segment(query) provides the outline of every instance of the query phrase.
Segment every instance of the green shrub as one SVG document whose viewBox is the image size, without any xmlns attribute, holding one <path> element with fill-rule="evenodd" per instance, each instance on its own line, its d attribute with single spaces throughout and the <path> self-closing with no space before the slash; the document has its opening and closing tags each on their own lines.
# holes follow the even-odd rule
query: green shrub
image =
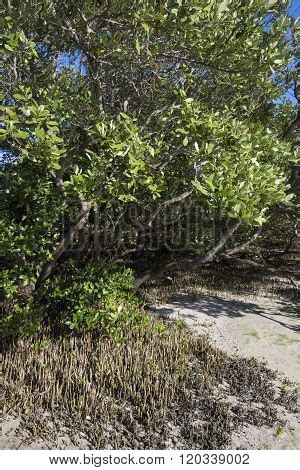
<svg viewBox="0 0 300 470">
<path fill-rule="evenodd" d="M 23 334 L 31 335 L 45 319 L 64 325 L 73 330 L 80 331 L 87 329 L 98 329 L 104 335 L 111 335 L 117 339 L 121 337 L 125 328 L 143 324 L 147 320 L 142 308 L 142 301 L 132 292 L 133 272 L 129 269 L 116 270 L 113 266 L 104 267 L 103 263 L 90 263 L 82 268 L 77 267 L 73 260 L 69 260 L 37 291 L 25 300 L 19 299 L 7 303 L 1 326 L 2 336 L 17 332 Z"/>
<path fill-rule="evenodd" d="M 39 328 L 42 320 L 44 311 L 37 295 L 33 295 L 28 299 L 24 299 L 4 300 L 2 307 L 2 313 L 0 323 L 0 337 L 3 338 L 17 334 L 29 336 L 33 335 Z"/>
<path fill-rule="evenodd" d="M 77 268 L 71 259 L 59 273 L 46 283 L 45 292 L 46 298 L 54 308 L 61 311 L 61 320 L 72 329 L 80 331 L 86 328 L 90 329 L 100 327 L 107 333 L 114 334 L 118 332 L 120 328 L 141 321 L 144 317 L 141 311 L 141 302 L 132 291 L 134 277 L 130 268 L 117 271 L 112 267 L 104 267 L 102 263 L 89 263 L 83 269 Z"/>
</svg>

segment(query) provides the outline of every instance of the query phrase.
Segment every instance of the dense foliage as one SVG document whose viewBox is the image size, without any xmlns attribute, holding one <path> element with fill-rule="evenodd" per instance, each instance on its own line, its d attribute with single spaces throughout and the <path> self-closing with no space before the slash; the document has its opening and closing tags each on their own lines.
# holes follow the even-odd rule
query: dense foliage
<svg viewBox="0 0 300 470">
<path fill-rule="evenodd" d="M 60 313 L 63 321 L 75 328 L 102 326 L 112 328 L 119 324 L 139 317 L 137 302 L 129 291 L 135 280 L 131 271 L 116 274 L 116 265 L 125 265 L 129 255 L 142 254 L 149 248 L 169 249 L 194 248 L 198 265 L 215 258 L 240 230 L 245 237 L 267 220 L 270 209 L 275 205 L 291 203 L 292 195 L 288 194 L 290 166 L 297 158 L 289 143 L 282 139 L 285 123 L 292 119 L 293 107 L 284 97 L 294 78 L 292 67 L 295 51 L 296 23 L 288 14 L 289 0 L 229 0 L 103 1 L 7 0 L 5 4 L 2 37 L 3 69 L 2 122 L 1 129 L 3 171 L 2 222 L 5 266 L 3 272 L 5 303 L 4 325 L 23 332 L 35 328 L 45 314 L 45 296 L 52 310 Z M 176 251 L 166 265 L 159 268 L 160 272 L 178 265 Z M 151 276 L 151 269 L 144 278 L 144 266 L 137 266 L 141 279 L 136 286 Z"/>
</svg>

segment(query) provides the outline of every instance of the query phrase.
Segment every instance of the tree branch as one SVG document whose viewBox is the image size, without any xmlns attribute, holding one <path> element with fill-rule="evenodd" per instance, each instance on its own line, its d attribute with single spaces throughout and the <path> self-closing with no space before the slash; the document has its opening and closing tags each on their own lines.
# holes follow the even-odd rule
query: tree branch
<svg viewBox="0 0 300 470">
<path fill-rule="evenodd" d="M 227 227 L 227 229 L 223 232 L 218 240 L 203 256 L 195 258 L 182 260 L 176 260 L 165 264 L 153 270 L 149 270 L 136 279 L 134 284 L 134 288 L 137 289 L 143 284 L 149 280 L 161 277 L 165 272 L 169 271 L 180 270 L 178 269 L 187 270 L 193 270 L 210 261 L 211 261 L 237 229 L 241 224 L 241 220 L 236 220 L 232 225 Z"/>
<path fill-rule="evenodd" d="M 230 257 L 234 255 L 239 254 L 245 251 L 251 243 L 252 243 L 257 239 L 260 234 L 262 230 L 262 227 L 259 227 L 254 233 L 254 234 L 239 245 L 233 248 L 227 250 L 223 252 L 220 256 L 223 257 Z"/>
<path fill-rule="evenodd" d="M 151 227 L 153 222 L 159 213 L 160 212 L 167 207 L 171 205 L 176 203 L 181 202 L 191 195 L 193 191 L 193 189 L 190 190 L 185 192 L 180 195 L 173 198 L 158 205 L 158 206 L 155 211 L 153 211 L 150 215 L 146 224 L 147 227 Z"/>
</svg>

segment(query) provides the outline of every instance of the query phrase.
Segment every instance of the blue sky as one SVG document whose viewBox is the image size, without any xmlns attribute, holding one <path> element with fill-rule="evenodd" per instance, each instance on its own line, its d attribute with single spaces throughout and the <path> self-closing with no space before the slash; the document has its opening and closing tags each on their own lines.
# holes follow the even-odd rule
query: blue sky
<svg viewBox="0 0 300 470">
<path fill-rule="evenodd" d="M 296 18 L 298 18 L 298 22 L 300 18 L 300 0 L 293 0 L 292 4 L 289 10 L 290 15 Z M 287 93 L 287 97 L 294 103 L 297 103 L 297 101 L 294 95 L 293 89 Z"/>
<path fill-rule="evenodd" d="M 300 14 L 300 4 L 299 0 L 293 0 L 292 5 L 289 10 L 289 11 L 291 15 L 299 18 Z"/>
</svg>

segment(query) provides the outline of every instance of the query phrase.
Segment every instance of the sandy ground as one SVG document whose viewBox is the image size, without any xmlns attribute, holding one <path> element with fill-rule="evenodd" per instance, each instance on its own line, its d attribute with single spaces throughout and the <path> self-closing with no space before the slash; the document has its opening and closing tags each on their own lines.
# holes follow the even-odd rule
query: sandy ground
<svg viewBox="0 0 300 470">
<path fill-rule="evenodd" d="M 180 319 L 184 320 L 192 329 L 199 333 L 207 333 L 219 348 L 230 353 L 236 353 L 245 357 L 253 357 L 266 362 L 269 367 L 279 371 L 292 381 L 300 384 L 300 311 L 295 304 L 278 301 L 268 298 L 260 298 L 252 299 L 244 298 L 232 299 L 208 295 L 191 296 L 182 292 L 173 302 L 152 309 L 158 314 L 165 317 Z M 277 430 L 265 428 L 258 429 L 249 426 L 233 436 L 232 448 L 252 448 L 291 449 L 300 448 L 300 426 L 299 417 L 288 415 L 286 428 Z"/>
<path fill-rule="evenodd" d="M 208 333 L 220 348 L 230 353 L 237 353 L 247 357 L 255 357 L 266 361 L 270 368 L 277 369 L 283 372 L 292 380 L 300 383 L 300 312 L 295 305 L 262 298 L 250 301 L 241 299 L 237 300 L 227 299 L 206 295 L 201 295 L 192 298 L 188 295 L 181 294 L 176 301 L 155 308 L 155 312 L 163 316 L 184 320 L 194 330 L 200 333 Z"/>
<path fill-rule="evenodd" d="M 49 418 L 49 424 L 50 440 L 34 437 L 21 425 L 21 421 L 19 417 L 8 415 L 3 421 L 1 425 L 0 445 L 0 449 L 6 449 L 23 450 L 27 449 L 34 450 L 46 450 L 53 449 L 53 441 L 50 436 L 51 434 L 51 427 L 52 423 L 50 415 Z M 75 446 L 71 438 L 72 431 L 61 424 L 60 431 L 54 440 L 55 444 L 55 448 L 67 450 L 83 449 L 82 450 L 91 448 L 91 446 L 84 434 L 79 431 L 77 433 L 76 440 L 77 444 Z"/>
<path fill-rule="evenodd" d="M 227 298 L 210 295 L 193 295 L 182 293 L 171 303 L 152 308 L 155 313 L 162 316 L 184 320 L 192 329 L 199 333 L 207 333 L 220 348 L 230 353 L 235 353 L 249 357 L 254 357 L 266 361 L 270 368 L 276 369 L 284 374 L 291 380 L 300 383 L 300 314 L 295 304 L 281 302 L 268 298 Z M 282 412 L 286 422 L 284 428 L 275 429 L 265 427 L 258 429 L 252 426 L 245 427 L 237 433 L 233 434 L 232 442 L 229 448 L 238 449 L 291 449 L 300 448 L 300 426 L 299 419 L 294 415 L 286 415 Z M 48 449 L 49 444 L 41 439 L 35 440 L 21 427 L 17 418 L 8 415 L 2 425 L 2 435 L 0 441 L 0 448 L 23 449 Z M 60 448 L 70 449 L 75 448 L 70 438 L 68 430 L 62 428 L 58 444 Z M 88 449 L 89 444 L 83 435 L 77 437 L 77 448 Z"/>
</svg>

